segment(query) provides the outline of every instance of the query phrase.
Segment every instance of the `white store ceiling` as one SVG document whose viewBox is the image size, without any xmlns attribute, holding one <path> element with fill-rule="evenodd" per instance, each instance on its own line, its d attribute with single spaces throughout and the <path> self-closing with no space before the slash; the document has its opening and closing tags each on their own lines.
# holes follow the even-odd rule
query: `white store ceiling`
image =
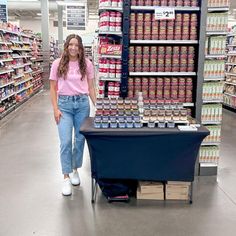
<svg viewBox="0 0 236 236">
<path fill-rule="evenodd" d="M 43 0 L 8 0 L 8 14 L 9 20 L 28 20 L 41 19 L 41 5 L 40 1 L 45 1 Z M 71 2 L 80 3 L 84 2 L 88 4 L 87 5 L 89 15 L 89 19 L 94 19 L 94 18 L 98 19 L 98 4 L 99 0 L 71 0 L 67 2 Z M 49 14 L 50 19 L 57 20 L 57 6 L 56 0 L 48 0 L 49 2 Z"/>
<path fill-rule="evenodd" d="M 41 16 L 39 16 L 41 12 L 41 6 L 40 1 L 45 1 L 43 0 L 8 0 L 8 10 L 9 20 L 28 20 L 41 19 Z M 86 2 L 88 7 L 89 19 L 98 19 L 98 4 L 99 0 L 64 0 L 64 1 L 80 3 L 82 2 Z M 49 0 L 49 7 L 50 19 L 57 20 L 57 5 L 56 0 Z M 231 3 L 229 15 L 229 20 L 232 21 L 236 20 L 236 0 L 231 0 Z"/>
</svg>

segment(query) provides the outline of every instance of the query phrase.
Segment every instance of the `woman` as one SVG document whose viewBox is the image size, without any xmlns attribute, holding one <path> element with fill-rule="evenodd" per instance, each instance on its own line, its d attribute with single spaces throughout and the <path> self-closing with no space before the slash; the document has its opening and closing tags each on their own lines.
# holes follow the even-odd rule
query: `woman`
<svg viewBox="0 0 236 236">
<path fill-rule="evenodd" d="M 81 125 L 85 119 L 85 118 L 89 116 L 90 109 L 88 95 L 94 104 L 96 99 L 94 85 L 94 69 L 92 64 L 89 59 L 85 58 L 85 52 L 83 46 L 81 37 L 72 33 L 66 39 L 64 46 L 64 51 L 61 58 L 55 60 L 52 65 L 50 75 L 50 92 L 54 113 L 54 117 L 58 127 L 60 142 L 60 156 L 62 171 L 64 178 L 62 189 L 62 193 L 64 196 L 68 196 L 72 194 L 72 185 L 80 185 L 80 180 L 77 168 L 82 167 L 82 159 L 85 139 L 79 131 Z M 73 132 L 74 128 L 74 137 L 72 140 Z"/>
</svg>

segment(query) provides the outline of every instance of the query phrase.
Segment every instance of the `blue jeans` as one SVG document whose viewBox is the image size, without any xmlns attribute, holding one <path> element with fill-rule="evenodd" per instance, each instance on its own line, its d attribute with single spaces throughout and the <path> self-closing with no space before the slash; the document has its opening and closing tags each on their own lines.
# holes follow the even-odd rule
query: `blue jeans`
<svg viewBox="0 0 236 236">
<path fill-rule="evenodd" d="M 79 132 L 81 124 L 82 124 L 86 117 L 88 117 L 90 109 L 89 104 L 89 100 L 87 95 L 69 96 L 59 95 L 58 100 L 58 105 L 59 109 L 62 113 L 58 126 L 59 135 L 60 141 L 60 156 L 62 171 L 63 174 L 67 174 L 71 173 L 75 169 L 76 169 L 82 166 L 83 154 L 85 139 L 83 135 Z M 73 137 L 73 128 L 74 130 L 74 140 Z"/>
</svg>

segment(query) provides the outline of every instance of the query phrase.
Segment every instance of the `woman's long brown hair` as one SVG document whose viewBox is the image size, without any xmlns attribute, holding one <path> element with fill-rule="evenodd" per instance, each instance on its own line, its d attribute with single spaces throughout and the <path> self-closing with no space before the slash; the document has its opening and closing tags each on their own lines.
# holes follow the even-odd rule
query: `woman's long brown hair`
<svg viewBox="0 0 236 236">
<path fill-rule="evenodd" d="M 78 41 L 79 49 L 78 62 L 80 70 L 80 72 L 82 76 L 81 81 L 86 75 L 86 71 L 87 67 L 86 64 L 84 46 L 83 48 L 82 40 L 80 36 L 75 34 L 70 34 L 72 35 L 67 36 L 66 41 L 64 44 L 64 49 L 57 71 L 58 77 L 63 77 L 65 80 L 67 75 L 69 64 L 69 54 L 68 49 L 70 40 L 74 38 L 76 38 Z"/>
</svg>

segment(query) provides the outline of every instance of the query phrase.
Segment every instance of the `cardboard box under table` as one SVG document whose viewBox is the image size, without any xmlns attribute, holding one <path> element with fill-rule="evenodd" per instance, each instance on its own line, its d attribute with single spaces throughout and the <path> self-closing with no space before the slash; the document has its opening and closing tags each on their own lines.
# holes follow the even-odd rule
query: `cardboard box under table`
<svg viewBox="0 0 236 236">
<path fill-rule="evenodd" d="M 163 183 L 159 182 L 143 181 L 139 181 L 137 192 L 137 199 L 141 199 L 156 200 L 164 200 L 164 187 Z"/>
<path fill-rule="evenodd" d="M 80 131 L 85 137 L 87 141 L 90 155 L 92 179 L 92 202 L 95 201 L 98 178 L 117 179 L 129 179 L 153 181 L 185 181 L 192 182 L 194 178 L 195 163 L 202 140 L 210 133 L 204 126 L 199 127 L 197 131 L 181 131 L 176 128 L 171 129 L 165 128 L 144 128 L 106 129 L 97 129 L 93 127 L 93 118 L 87 118 L 81 127 Z M 189 198 L 192 203 L 192 190 Z"/>
</svg>

